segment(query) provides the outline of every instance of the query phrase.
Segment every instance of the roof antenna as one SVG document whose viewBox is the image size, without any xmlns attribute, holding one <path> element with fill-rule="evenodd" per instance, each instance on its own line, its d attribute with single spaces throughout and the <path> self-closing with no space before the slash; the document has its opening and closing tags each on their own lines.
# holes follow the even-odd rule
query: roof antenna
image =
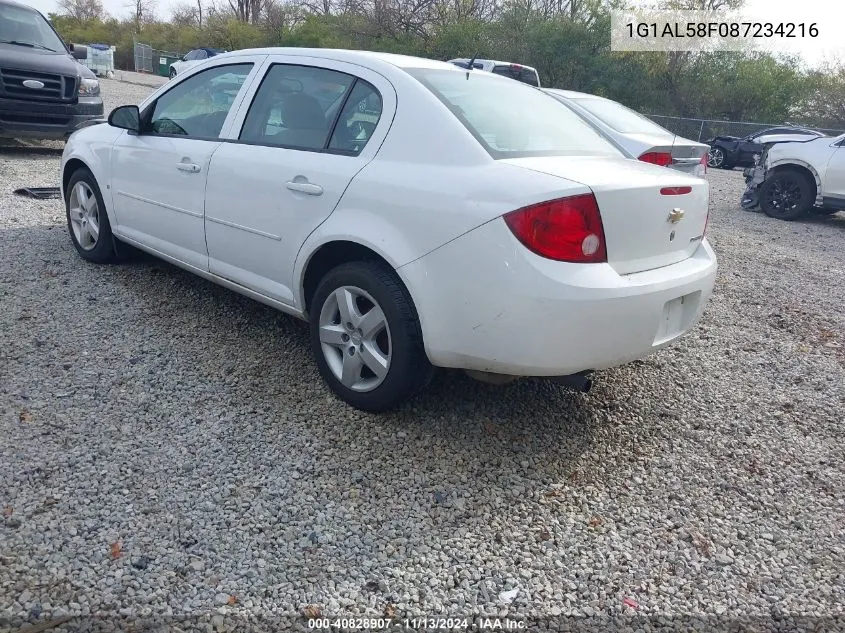
<svg viewBox="0 0 845 633">
<path fill-rule="evenodd" d="M 470 60 L 467 67 L 467 70 L 470 71 L 474 69 L 474 65 L 475 61 L 477 58 L 478 54 L 476 53 Z M 469 79 L 469 71 L 467 74 L 467 79 Z"/>
</svg>

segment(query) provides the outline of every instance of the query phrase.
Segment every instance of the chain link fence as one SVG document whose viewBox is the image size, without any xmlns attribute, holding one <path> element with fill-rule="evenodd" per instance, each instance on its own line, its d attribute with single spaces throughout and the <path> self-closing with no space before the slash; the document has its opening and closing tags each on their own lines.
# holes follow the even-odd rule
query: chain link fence
<svg viewBox="0 0 845 633">
<path fill-rule="evenodd" d="M 153 50 L 151 46 L 140 43 L 134 43 L 134 68 L 135 72 L 148 73 L 154 72 L 153 67 Z"/>
<path fill-rule="evenodd" d="M 168 51 L 152 48 L 150 45 L 134 42 L 134 68 L 136 72 L 154 74 L 164 76 L 168 76 L 169 68 L 171 64 L 181 58 L 181 54 L 172 51 Z"/>
<path fill-rule="evenodd" d="M 655 115 L 646 115 L 653 121 L 672 132 L 682 137 L 703 142 L 717 136 L 729 135 L 730 136 L 743 137 L 771 127 L 780 127 L 788 124 L 778 124 L 711 120 Z M 843 133 L 843 130 L 817 128 L 810 126 L 802 126 L 819 131 L 830 136 L 836 136 Z"/>
</svg>

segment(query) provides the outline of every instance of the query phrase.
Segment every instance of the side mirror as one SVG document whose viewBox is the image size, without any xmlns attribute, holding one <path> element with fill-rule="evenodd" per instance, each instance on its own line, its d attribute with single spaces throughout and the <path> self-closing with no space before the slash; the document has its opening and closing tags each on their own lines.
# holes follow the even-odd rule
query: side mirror
<svg viewBox="0 0 845 633">
<path fill-rule="evenodd" d="M 71 43 L 69 46 L 71 54 L 75 59 L 80 60 L 86 60 L 88 56 L 87 50 L 87 46 L 81 45 L 76 45 Z"/>
<path fill-rule="evenodd" d="M 136 134 L 140 132 L 140 113 L 137 105 L 126 105 L 118 107 L 111 111 L 108 118 L 108 124 L 114 127 L 127 130 Z"/>
</svg>

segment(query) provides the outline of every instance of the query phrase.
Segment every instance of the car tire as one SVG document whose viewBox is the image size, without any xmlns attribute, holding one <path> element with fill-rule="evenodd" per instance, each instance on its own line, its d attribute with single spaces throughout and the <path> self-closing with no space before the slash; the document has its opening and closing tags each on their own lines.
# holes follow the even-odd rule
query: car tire
<svg viewBox="0 0 845 633">
<path fill-rule="evenodd" d="M 175 69 L 176 68 L 171 68 L 169 74 L 169 78 L 172 79 L 176 77 L 177 73 Z"/>
<path fill-rule="evenodd" d="M 319 283 L 314 294 L 309 317 L 311 345 L 321 376 L 338 397 L 355 408 L 369 412 L 383 412 L 398 407 L 413 396 L 430 382 L 434 371 L 425 353 L 418 315 L 409 293 L 395 272 L 382 264 L 371 262 L 350 262 L 338 266 L 327 273 Z"/>
<path fill-rule="evenodd" d="M 759 192 L 759 203 L 765 214 L 773 218 L 788 221 L 797 219 L 807 214 L 814 205 L 814 193 L 812 184 L 807 176 L 797 171 L 790 169 L 784 169 L 775 172 L 762 183 Z"/>
<path fill-rule="evenodd" d="M 717 146 L 709 148 L 707 155 L 707 166 L 710 168 L 723 168 L 726 155 L 723 148 Z"/>
<path fill-rule="evenodd" d="M 68 229 L 73 244 L 80 256 L 85 260 L 101 264 L 113 263 L 118 259 L 108 216 L 100 189 L 92 173 L 87 168 L 80 168 L 71 175 L 65 190 L 65 201 Z"/>
</svg>

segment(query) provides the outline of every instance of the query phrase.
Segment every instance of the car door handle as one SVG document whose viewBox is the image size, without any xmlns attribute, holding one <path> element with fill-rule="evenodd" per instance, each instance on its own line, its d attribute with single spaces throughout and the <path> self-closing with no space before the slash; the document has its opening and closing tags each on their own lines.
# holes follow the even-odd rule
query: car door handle
<svg viewBox="0 0 845 633">
<path fill-rule="evenodd" d="M 316 196 L 322 195 L 323 191 L 322 187 L 318 185 L 306 182 L 288 181 L 286 186 L 289 190 Z"/>
<path fill-rule="evenodd" d="M 199 165 L 192 163 L 181 162 L 176 164 L 179 170 L 191 173 L 198 173 L 201 169 Z"/>
</svg>

